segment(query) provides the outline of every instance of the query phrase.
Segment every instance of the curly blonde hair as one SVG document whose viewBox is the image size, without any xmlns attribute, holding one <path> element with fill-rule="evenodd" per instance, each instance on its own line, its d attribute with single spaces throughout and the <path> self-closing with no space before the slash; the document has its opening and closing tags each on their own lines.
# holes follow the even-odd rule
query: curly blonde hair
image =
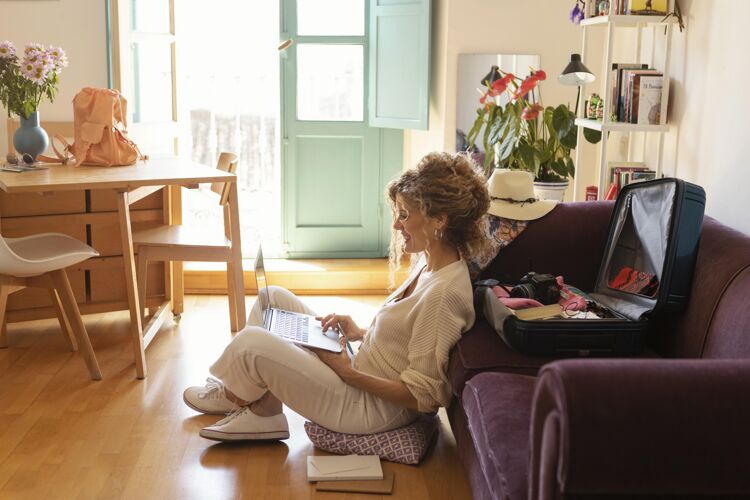
<svg viewBox="0 0 750 500">
<path fill-rule="evenodd" d="M 482 251 L 487 242 L 482 229 L 481 221 L 490 204 L 486 178 L 466 154 L 452 154 L 440 152 L 433 152 L 422 158 L 416 167 L 403 172 L 400 177 L 390 182 L 386 192 L 394 211 L 397 197 L 418 208 L 423 215 L 432 218 L 446 214 L 447 220 L 442 235 L 443 241 L 455 247 L 464 258 Z M 403 244 L 399 232 L 392 228 L 390 251 L 391 269 L 397 269 L 403 256 Z"/>
</svg>

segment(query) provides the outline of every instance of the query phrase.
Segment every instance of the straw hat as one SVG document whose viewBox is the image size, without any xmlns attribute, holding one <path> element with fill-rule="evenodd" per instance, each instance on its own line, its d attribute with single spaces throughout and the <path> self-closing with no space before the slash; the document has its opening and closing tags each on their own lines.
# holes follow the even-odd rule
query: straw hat
<svg viewBox="0 0 750 500">
<path fill-rule="evenodd" d="M 493 215 L 509 219 L 527 221 L 539 219 L 551 211 L 558 202 L 554 200 L 540 200 L 536 198 L 533 188 L 533 175 L 526 171 L 503 169 L 495 169 L 489 179 L 488 186 L 491 202 L 488 212 Z"/>
</svg>

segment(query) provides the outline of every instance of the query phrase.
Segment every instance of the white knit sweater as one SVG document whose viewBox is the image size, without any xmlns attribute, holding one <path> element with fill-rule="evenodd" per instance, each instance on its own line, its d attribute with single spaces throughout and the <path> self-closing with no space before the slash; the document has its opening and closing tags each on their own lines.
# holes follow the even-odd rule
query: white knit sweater
<svg viewBox="0 0 750 500">
<path fill-rule="evenodd" d="M 421 271 L 422 265 L 390 296 L 376 315 L 366 334 L 355 360 L 355 367 L 365 373 L 385 378 L 402 380 L 416 399 L 420 412 L 431 412 L 449 404 L 451 393 L 446 373 L 450 349 L 457 343 L 463 333 L 473 325 L 475 319 L 470 278 L 466 262 L 459 260 L 434 272 Z M 408 297 L 398 300 L 418 275 L 417 287 Z"/>
</svg>

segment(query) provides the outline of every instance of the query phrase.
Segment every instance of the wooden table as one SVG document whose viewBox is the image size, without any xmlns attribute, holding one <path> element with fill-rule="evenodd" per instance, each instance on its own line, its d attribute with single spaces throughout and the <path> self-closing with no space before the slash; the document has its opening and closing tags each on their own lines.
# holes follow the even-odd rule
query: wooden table
<svg viewBox="0 0 750 500">
<path fill-rule="evenodd" d="M 201 183 L 230 182 L 229 198 L 231 251 L 235 260 L 241 261 L 241 247 L 236 176 L 229 173 L 184 159 L 174 158 L 155 158 L 125 167 L 100 167 L 49 165 L 48 169 L 35 172 L 14 173 L 0 171 L 0 189 L 8 193 L 39 193 L 63 191 L 98 190 L 114 190 L 117 194 L 118 210 L 128 303 L 131 321 L 131 330 L 137 377 L 143 379 L 146 375 L 145 349 L 153 339 L 177 299 L 181 302 L 182 297 L 175 297 L 170 283 L 165 284 L 165 301 L 156 310 L 148 324 L 144 326 L 139 299 L 129 206 L 157 191 L 170 186 L 181 186 L 194 187 Z M 238 300 L 237 313 L 240 329 L 244 327 L 246 321 L 244 300 Z M 244 280 L 241 267 L 235 265 L 234 278 L 240 290 L 244 290 Z"/>
</svg>

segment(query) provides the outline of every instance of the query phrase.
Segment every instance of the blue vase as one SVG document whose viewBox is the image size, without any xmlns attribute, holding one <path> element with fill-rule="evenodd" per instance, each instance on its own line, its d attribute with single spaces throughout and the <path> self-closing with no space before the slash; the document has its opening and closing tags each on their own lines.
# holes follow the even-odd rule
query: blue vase
<svg viewBox="0 0 750 500">
<path fill-rule="evenodd" d="M 39 112 L 37 111 L 30 115 L 28 119 L 20 115 L 20 126 L 15 132 L 13 138 L 13 145 L 18 154 L 22 156 L 26 154 L 30 155 L 33 160 L 47 149 L 49 143 L 49 139 L 47 133 L 40 125 Z"/>
</svg>

